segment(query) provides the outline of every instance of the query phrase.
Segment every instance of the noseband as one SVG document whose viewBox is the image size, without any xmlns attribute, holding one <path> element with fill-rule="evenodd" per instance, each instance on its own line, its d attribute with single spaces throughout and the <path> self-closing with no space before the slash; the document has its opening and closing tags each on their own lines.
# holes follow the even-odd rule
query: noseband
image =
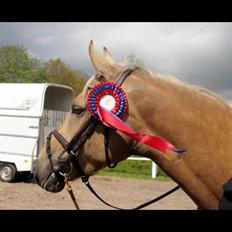
<svg viewBox="0 0 232 232">
<path fill-rule="evenodd" d="M 70 142 L 67 142 L 67 141 L 56 129 L 51 132 L 50 133 L 47 138 L 46 149 L 48 160 L 49 158 L 50 165 L 54 174 L 56 175 L 58 174 L 63 176 L 68 173 L 62 173 L 60 169 L 60 167 L 55 167 L 52 160 L 51 145 L 51 136 L 53 135 L 61 145 L 64 149 L 60 155 L 59 154 L 58 160 L 61 163 L 65 164 L 70 163 L 71 160 L 75 157 L 77 158 L 79 150 L 85 143 L 88 138 L 94 133 L 96 126 L 99 122 L 99 121 L 91 116 L 89 120 L 87 122 L 76 135 L 72 138 Z M 108 128 L 102 124 L 104 127 L 104 132 L 103 130 L 104 138 L 105 154 L 107 166 L 112 168 L 116 166 L 117 163 L 112 165 L 110 162 L 109 158 L 108 147 Z M 135 69 L 129 68 L 128 68 L 119 75 L 115 81 L 117 85 L 121 86 L 124 81 Z M 88 177 L 84 172 L 79 163 L 77 159 L 76 160 L 77 167 L 82 179 L 88 179 Z M 68 153 L 68 158 L 65 160 L 61 160 L 62 156 L 66 153 Z"/>
</svg>

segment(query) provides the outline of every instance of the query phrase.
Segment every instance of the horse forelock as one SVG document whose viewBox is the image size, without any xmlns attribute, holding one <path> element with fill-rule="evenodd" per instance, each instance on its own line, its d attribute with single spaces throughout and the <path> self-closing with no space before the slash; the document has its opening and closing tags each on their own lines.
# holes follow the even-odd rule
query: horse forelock
<svg viewBox="0 0 232 232">
<path fill-rule="evenodd" d="M 86 86 L 85 84 L 82 94 L 83 92 L 83 97 L 86 99 L 88 92 L 88 91 L 94 87 L 96 81 L 95 76 L 96 75 L 92 75 L 88 80 L 86 83 Z"/>
</svg>

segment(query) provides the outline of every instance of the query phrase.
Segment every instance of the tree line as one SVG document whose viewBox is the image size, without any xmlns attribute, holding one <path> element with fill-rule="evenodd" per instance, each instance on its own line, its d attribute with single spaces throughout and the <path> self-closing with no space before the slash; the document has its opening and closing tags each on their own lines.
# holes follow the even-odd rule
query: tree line
<svg viewBox="0 0 232 232">
<path fill-rule="evenodd" d="M 41 83 L 50 82 L 60 84 L 67 85 L 73 88 L 76 94 L 80 93 L 84 86 L 87 80 L 87 76 L 80 72 L 73 70 L 70 66 L 66 64 L 59 58 L 50 59 L 47 63 L 43 63 L 38 59 L 32 56 L 29 51 L 25 47 L 17 45 L 9 45 L 5 46 L 0 46 L 0 82 L 9 83 Z"/>
</svg>

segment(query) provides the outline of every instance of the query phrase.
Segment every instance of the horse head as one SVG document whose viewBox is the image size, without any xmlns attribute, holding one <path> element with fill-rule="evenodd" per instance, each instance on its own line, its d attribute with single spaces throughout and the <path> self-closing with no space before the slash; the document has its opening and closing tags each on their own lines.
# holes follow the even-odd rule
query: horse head
<svg viewBox="0 0 232 232">
<path fill-rule="evenodd" d="M 90 132 L 90 124 L 91 116 L 87 108 L 87 98 L 89 93 L 94 86 L 102 82 L 110 81 L 114 82 L 120 73 L 128 67 L 115 63 L 107 49 L 105 48 L 102 56 L 94 48 L 92 41 L 89 46 L 89 55 L 96 72 L 87 82 L 83 90 L 75 99 L 72 105 L 72 110 L 69 112 L 64 121 L 56 130 L 55 134 L 51 134 L 48 142 L 47 147 L 43 147 L 38 157 L 37 162 L 35 176 L 38 183 L 45 189 L 52 192 L 56 192 L 61 191 L 64 187 L 64 178 L 61 173 L 71 172 L 72 179 L 80 177 L 83 173 L 88 176 L 105 167 L 121 161 L 125 159 L 132 154 L 135 154 L 136 143 L 131 139 L 122 133 L 110 128 L 106 129 L 104 125 L 98 122 Z M 123 88 L 127 95 L 129 103 L 129 107 L 122 120 L 137 129 L 143 125 L 138 126 L 134 125 L 140 119 L 136 118 L 138 101 L 136 91 L 141 88 L 142 83 L 136 83 L 137 77 L 132 73 L 130 78 L 123 84 Z M 80 140 L 84 140 L 78 148 L 77 155 L 71 159 L 68 151 L 65 146 L 71 142 L 74 147 Z M 129 79 L 133 79 L 133 81 L 136 85 L 132 87 Z M 61 138 L 60 140 L 55 136 L 57 133 Z M 62 146 L 62 139 L 66 141 Z M 86 130 L 89 135 L 85 137 Z M 52 157 L 49 158 L 48 152 Z M 105 143 L 107 139 L 107 147 Z M 47 151 L 49 145 L 49 152 Z"/>
</svg>

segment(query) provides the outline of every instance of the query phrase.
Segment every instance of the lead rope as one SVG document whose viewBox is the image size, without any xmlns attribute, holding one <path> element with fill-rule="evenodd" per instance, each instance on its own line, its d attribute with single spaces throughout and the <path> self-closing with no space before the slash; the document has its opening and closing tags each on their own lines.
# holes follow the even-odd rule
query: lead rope
<svg viewBox="0 0 232 232">
<path fill-rule="evenodd" d="M 78 205 L 74 194 L 71 186 L 68 181 L 68 176 L 65 176 L 65 181 L 67 188 L 67 190 L 75 206 L 76 210 L 80 210 L 79 206 Z"/>
</svg>

